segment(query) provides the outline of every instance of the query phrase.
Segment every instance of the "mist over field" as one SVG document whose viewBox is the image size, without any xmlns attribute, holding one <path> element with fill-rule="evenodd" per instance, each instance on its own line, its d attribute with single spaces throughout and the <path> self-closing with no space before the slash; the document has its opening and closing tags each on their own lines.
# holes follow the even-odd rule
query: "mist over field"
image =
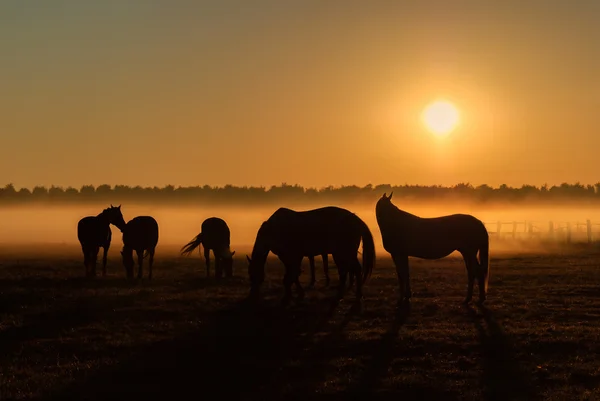
<svg viewBox="0 0 600 401">
<path fill-rule="evenodd" d="M 141 204 L 122 204 L 122 211 L 126 222 L 139 215 L 152 215 L 159 223 L 160 234 L 157 257 L 162 252 L 173 253 L 199 233 L 202 220 L 215 216 L 225 219 L 231 230 L 232 249 L 250 253 L 259 226 L 280 206 L 269 205 L 244 207 L 238 206 L 181 206 L 145 203 Z M 11 246 L 31 245 L 49 250 L 56 246 L 55 250 L 68 249 L 79 252 L 76 229 L 78 220 L 87 215 L 96 215 L 110 204 L 95 203 L 89 204 L 20 206 L 16 207 L 0 207 L 0 247 L 11 250 Z M 584 224 L 588 218 L 594 223 L 600 223 L 600 206 L 553 206 L 496 204 L 492 205 L 476 205 L 456 202 L 426 203 L 399 198 L 393 200 L 396 205 L 411 213 L 424 217 L 432 217 L 454 213 L 470 213 L 485 222 L 489 232 L 496 231 L 496 222 L 530 222 L 542 232 L 547 232 L 549 220 L 558 224 L 567 222 Z M 344 202 L 315 205 L 311 204 L 290 206 L 282 202 L 281 206 L 286 206 L 296 210 L 308 210 L 320 206 L 333 205 L 347 208 L 367 222 L 373 234 L 379 256 L 387 256 L 382 247 L 381 237 L 375 216 L 375 202 Z M 495 242 L 492 237 L 491 251 L 540 251 L 539 245 L 534 245 L 527 242 Z M 110 254 L 116 254 L 122 247 L 121 232 L 111 225 L 113 236 Z M 513 229 L 510 224 L 503 227 L 503 231 L 509 232 Z M 519 226 L 518 230 L 522 231 L 524 226 Z"/>
</svg>

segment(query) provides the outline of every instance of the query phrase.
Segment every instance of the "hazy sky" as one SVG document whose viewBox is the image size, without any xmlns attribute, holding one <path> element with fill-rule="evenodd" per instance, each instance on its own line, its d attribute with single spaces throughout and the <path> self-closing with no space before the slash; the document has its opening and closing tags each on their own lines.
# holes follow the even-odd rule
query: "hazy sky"
<svg viewBox="0 0 600 401">
<path fill-rule="evenodd" d="M 451 185 L 460 182 L 519 185 L 570 182 L 594 183 L 600 180 L 600 137 L 598 122 L 600 100 L 600 1 L 459 1 L 241 0 L 237 1 L 79 0 L 2 0 L 0 8 L 0 186 L 12 181 L 16 186 L 101 184 L 156 185 L 267 185 L 285 183 L 315 186 L 374 183 Z M 441 141 L 425 130 L 419 120 L 421 110 L 438 96 L 452 100 L 461 111 L 461 126 Z"/>
</svg>

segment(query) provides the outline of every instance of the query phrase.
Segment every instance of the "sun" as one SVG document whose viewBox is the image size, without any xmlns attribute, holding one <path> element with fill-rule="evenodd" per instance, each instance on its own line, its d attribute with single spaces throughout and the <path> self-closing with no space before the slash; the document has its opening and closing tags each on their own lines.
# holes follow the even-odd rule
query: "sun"
<svg viewBox="0 0 600 401">
<path fill-rule="evenodd" d="M 437 100 L 428 105 L 423 111 L 422 118 L 424 124 L 429 131 L 438 136 L 444 136 L 450 133 L 455 129 L 459 122 L 459 113 L 456 107 L 450 102 L 443 100 Z"/>
</svg>

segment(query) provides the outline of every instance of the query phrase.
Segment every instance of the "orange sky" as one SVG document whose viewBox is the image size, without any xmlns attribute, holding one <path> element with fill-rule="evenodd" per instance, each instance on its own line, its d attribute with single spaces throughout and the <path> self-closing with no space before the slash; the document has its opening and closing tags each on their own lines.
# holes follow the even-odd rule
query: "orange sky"
<svg viewBox="0 0 600 401">
<path fill-rule="evenodd" d="M 600 142 L 596 114 L 600 104 L 600 3 L 555 1 L 387 1 L 236 1 L 160 2 L 138 1 L 84 3 L 73 0 L 48 3 L 41 1 L 0 3 L 0 186 L 12 181 L 17 187 L 40 185 L 126 184 L 131 185 L 267 185 L 285 183 L 312 186 L 377 183 L 450 185 L 463 182 L 511 185 L 600 181 Z M 421 110 L 438 96 L 448 98 L 460 109 L 462 121 L 457 130 L 444 139 L 434 138 L 419 122 Z"/>
</svg>

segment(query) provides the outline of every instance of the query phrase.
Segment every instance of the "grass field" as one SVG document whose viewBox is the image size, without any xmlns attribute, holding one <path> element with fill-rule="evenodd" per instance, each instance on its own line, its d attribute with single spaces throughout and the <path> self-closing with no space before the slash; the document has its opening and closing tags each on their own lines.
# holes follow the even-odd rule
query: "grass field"
<svg viewBox="0 0 600 401">
<path fill-rule="evenodd" d="M 396 308 L 397 282 L 391 259 L 381 252 L 373 276 L 366 286 L 363 313 L 358 315 L 352 307 L 353 291 L 340 304 L 334 301 L 337 273 L 331 269 L 332 289 L 324 288 L 319 257 L 317 287 L 308 291 L 305 300 L 284 309 L 278 304 L 283 292 L 281 284 L 282 268 L 277 260 L 269 260 L 263 302 L 253 308 L 242 301 L 249 291 L 245 259 L 239 251 L 235 267 L 237 277 L 219 284 L 205 277 L 204 263 L 197 257 L 180 259 L 173 252 L 157 255 L 153 281 L 127 282 L 116 254 L 110 254 L 109 277 L 84 280 L 82 262 L 76 248 L 22 258 L 15 247 L 4 251 L 0 264 L 0 399 L 80 400 L 259 399 L 337 399 L 354 392 L 360 399 L 529 400 L 569 400 L 600 399 L 600 253 L 592 249 L 534 255 L 492 255 L 490 290 L 486 309 L 463 307 L 467 274 L 460 258 L 425 261 L 411 258 L 413 297 L 411 308 Z M 306 259 L 302 282 L 310 280 Z"/>
</svg>

